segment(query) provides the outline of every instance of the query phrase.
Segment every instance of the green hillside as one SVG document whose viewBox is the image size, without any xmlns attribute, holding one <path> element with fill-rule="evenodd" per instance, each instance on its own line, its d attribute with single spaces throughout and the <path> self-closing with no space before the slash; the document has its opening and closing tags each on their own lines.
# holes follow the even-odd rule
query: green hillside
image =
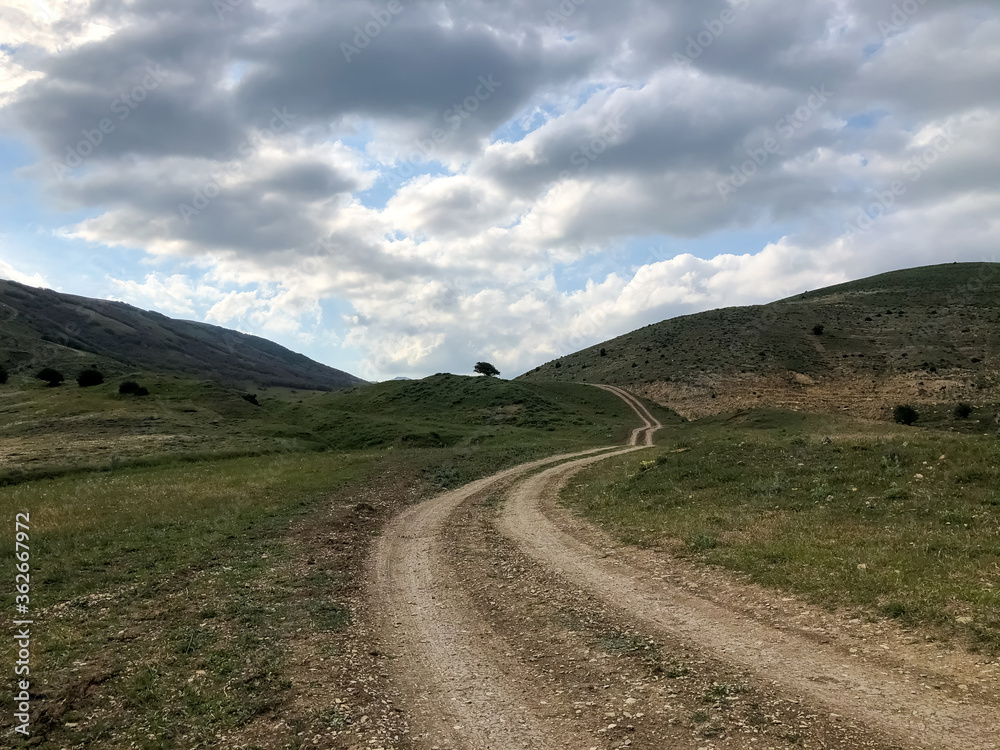
<svg viewBox="0 0 1000 750">
<path fill-rule="evenodd" d="M 1000 263 L 969 263 L 927 267 L 895 272 L 810 292 L 763 306 L 726 308 L 664 321 L 544 364 L 521 377 L 527 381 L 600 382 L 623 385 L 696 416 L 752 405 L 815 406 L 838 409 L 853 408 L 873 417 L 883 414 L 887 405 L 899 401 L 932 403 L 965 398 L 984 405 L 995 402 L 1000 345 Z"/>
<path fill-rule="evenodd" d="M 276 388 L 258 390 L 253 394 L 225 387 L 217 382 L 148 371 L 134 377 L 151 392 L 145 397 L 119 394 L 120 378 L 110 378 L 102 385 L 82 389 L 70 380 L 55 389 L 29 375 L 14 374 L 0 389 L 0 439 L 5 447 L 0 457 L 0 483 L 87 469 L 109 470 L 128 465 L 256 454 L 364 449 L 447 448 L 459 454 L 485 446 L 502 454 L 510 449 L 510 459 L 556 451 L 559 446 L 611 444 L 625 439 L 635 417 L 621 400 L 599 389 L 573 384 L 522 383 L 485 378 L 439 375 L 417 381 L 394 381 L 332 392 Z M 673 415 L 660 411 L 665 421 Z"/>
<path fill-rule="evenodd" d="M 278 386 L 327 390 L 354 386 L 364 381 L 352 375 L 321 364 L 265 339 L 198 322 L 176 320 L 154 312 L 144 311 L 127 304 L 68 295 L 0 279 L 0 365 L 13 372 L 29 372 L 47 366 L 68 370 L 68 375 L 93 364 L 116 375 L 138 370 L 176 373 L 198 378 L 208 378 L 238 388 Z"/>
</svg>

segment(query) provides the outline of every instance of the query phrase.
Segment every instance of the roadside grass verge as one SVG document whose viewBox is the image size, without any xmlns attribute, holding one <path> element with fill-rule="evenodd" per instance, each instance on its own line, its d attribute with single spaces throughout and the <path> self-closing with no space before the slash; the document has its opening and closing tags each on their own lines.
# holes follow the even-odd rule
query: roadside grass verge
<svg viewBox="0 0 1000 750">
<path fill-rule="evenodd" d="M 1000 653 L 1000 443 L 995 437 L 938 432 L 771 410 L 760 410 L 671 427 L 658 435 L 658 448 L 599 464 L 578 475 L 564 493 L 563 501 L 629 543 L 664 548 L 673 554 L 747 574 L 754 582 L 793 592 L 823 606 L 859 608 L 868 615 L 895 619 L 908 626 L 923 626 L 941 636 L 957 638 L 971 648 Z"/>
</svg>

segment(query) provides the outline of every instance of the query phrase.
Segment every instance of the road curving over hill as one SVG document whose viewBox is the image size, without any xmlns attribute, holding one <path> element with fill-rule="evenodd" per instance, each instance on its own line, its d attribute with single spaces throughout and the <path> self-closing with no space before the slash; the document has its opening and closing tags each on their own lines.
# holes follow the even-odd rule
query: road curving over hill
<svg viewBox="0 0 1000 750">
<path fill-rule="evenodd" d="M 632 433 L 627 447 L 595 449 L 527 463 L 410 507 L 391 522 L 374 549 L 369 571 L 369 595 L 379 644 L 410 730 L 399 747 L 440 748 L 627 748 L 784 747 L 1000 749 L 997 673 L 970 656 L 892 642 L 892 651 L 860 658 L 851 638 L 830 627 L 821 639 L 782 624 L 745 603 L 759 594 L 730 579 L 708 591 L 693 589 L 694 574 L 684 564 L 620 547 L 556 505 L 559 491 L 578 471 L 601 460 L 649 447 L 660 424 L 635 396 L 617 387 L 601 386 L 624 399 L 644 423 Z M 644 671 L 649 658 L 627 660 L 614 649 L 594 647 L 610 641 L 646 644 L 646 650 L 682 655 L 698 674 L 673 680 L 664 678 L 662 666 Z M 706 719 L 705 700 L 727 725 Z M 559 625 L 580 612 L 585 624 Z"/>
</svg>

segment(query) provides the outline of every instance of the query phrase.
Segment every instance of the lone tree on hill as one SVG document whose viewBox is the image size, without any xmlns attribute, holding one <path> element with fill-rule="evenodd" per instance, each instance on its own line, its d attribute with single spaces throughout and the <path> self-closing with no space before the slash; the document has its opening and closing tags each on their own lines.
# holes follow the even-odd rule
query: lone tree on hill
<svg viewBox="0 0 1000 750">
<path fill-rule="evenodd" d="M 104 383 L 104 377 L 102 373 L 95 369 L 85 369 L 79 373 L 77 380 L 79 387 L 83 388 L 100 385 Z"/>
<path fill-rule="evenodd" d="M 39 371 L 35 379 L 46 381 L 49 387 L 54 387 L 60 385 L 65 379 L 62 373 L 50 367 L 46 367 Z"/>
<path fill-rule="evenodd" d="M 474 368 L 474 372 L 489 377 L 494 377 L 499 375 L 500 371 L 491 364 L 487 362 L 477 362 Z"/>
</svg>

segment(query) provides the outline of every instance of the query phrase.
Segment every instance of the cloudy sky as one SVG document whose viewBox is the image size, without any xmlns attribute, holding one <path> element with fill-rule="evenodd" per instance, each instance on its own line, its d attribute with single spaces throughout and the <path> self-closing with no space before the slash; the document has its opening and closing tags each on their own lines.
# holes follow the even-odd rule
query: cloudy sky
<svg viewBox="0 0 1000 750">
<path fill-rule="evenodd" d="M 1000 13 L 996 0 L 780 0 L 371 0 L 2 0 L 0 24 L 0 276 L 257 333 L 368 379 L 467 371 L 484 358 L 511 377 L 544 361 L 666 317 L 732 304 L 757 303 L 881 271 L 945 261 L 997 259 L 1000 215 Z"/>
</svg>

